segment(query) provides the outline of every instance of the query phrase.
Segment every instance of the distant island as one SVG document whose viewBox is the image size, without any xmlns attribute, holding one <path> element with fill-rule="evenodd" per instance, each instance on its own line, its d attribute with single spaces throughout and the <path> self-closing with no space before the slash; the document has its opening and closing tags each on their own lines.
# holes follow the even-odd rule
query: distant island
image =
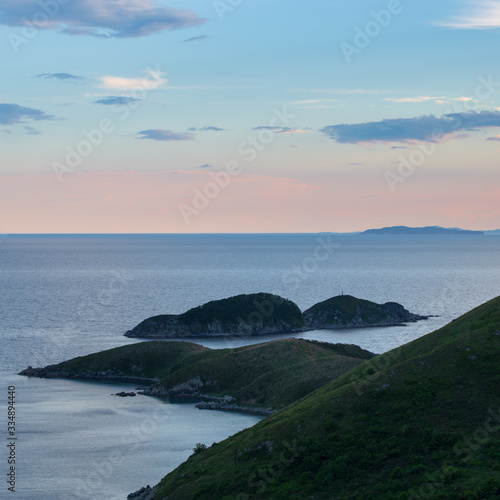
<svg viewBox="0 0 500 500">
<path fill-rule="evenodd" d="M 457 228 L 445 228 L 437 226 L 429 226 L 416 228 L 404 226 L 394 226 L 378 229 L 370 229 L 360 233 L 362 235 L 485 235 L 485 232 L 481 231 L 464 230 Z"/>
<path fill-rule="evenodd" d="M 394 302 L 379 304 L 347 295 L 336 296 L 315 305 L 303 312 L 291 301 L 279 296 L 267 293 L 240 295 L 224 299 L 212 301 L 177 315 L 170 314 L 154 316 L 146 319 L 124 334 L 128 337 L 157 339 L 168 338 L 208 337 L 230 335 L 250 336 L 301 332 L 320 329 L 335 329 L 392 326 L 400 326 L 406 323 L 427 319 L 427 317 L 411 313 L 401 305 Z"/>
</svg>

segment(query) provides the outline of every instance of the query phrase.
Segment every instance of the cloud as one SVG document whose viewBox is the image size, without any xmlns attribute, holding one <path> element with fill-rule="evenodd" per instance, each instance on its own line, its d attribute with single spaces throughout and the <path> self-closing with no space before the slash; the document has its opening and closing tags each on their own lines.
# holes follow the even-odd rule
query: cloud
<svg viewBox="0 0 500 500">
<path fill-rule="evenodd" d="M 320 93 L 340 95 L 354 95 L 373 94 L 377 94 L 385 92 L 383 90 L 365 89 L 335 88 L 289 88 L 287 92 L 298 93 Z"/>
<path fill-rule="evenodd" d="M 34 108 L 25 107 L 15 104 L 8 104 L 4 103 L 0 105 L 0 124 L 5 125 L 12 125 L 20 123 L 26 123 L 30 121 L 34 121 L 51 120 L 55 118 L 53 115 L 48 115 L 42 111 Z"/>
<path fill-rule="evenodd" d="M 177 133 L 169 130 L 159 129 L 151 129 L 138 132 L 139 136 L 138 135 L 137 139 L 149 139 L 159 141 L 194 141 L 194 135 L 189 133 Z"/>
<path fill-rule="evenodd" d="M 342 106 L 345 105 L 345 101 L 338 99 L 311 99 L 307 100 L 296 101 L 292 103 L 291 102 L 291 106 L 298 108 L 315 109 L 323 109 Z"/>
<path fill-rule="evenodd" d="M 496 0 L 484 0 L 480 2 L 474 1 L 470 1 L 467 3 L 471 6 L 464 10 L 460 15 L 455 17 L 448 21 L 436 22 L 436 25 L 453 29 L 492 29 L 500 27 L 500 1 Z"/>
<path fill-rule="evenodd" d="M 496 141 L 500 142 L 500 135 L 496 135 L 498 136 L 489 137 L 485 140 L 490 141 Z"/>
<path fill-rule="evenodd" d="M 213 168 L 213 165 L 211 164 L 205 164 L 200 166 L 197 168 L 202 169 Z"/>
<path fill-rule="evenodd" d="M 14 1 L 10 0 L 0 0 L 0 24 L 10 26 L 34 26 L 39 29 L 52 29 L 70 35 L 102 36 L 106 37 L 123 38 L 141 37 L 167 30 L 182 29 L 203 24 L 206 20 L 198 17 L 195 13 L 188 10 L 169 7 L 162 7 L 157 0 L 73 0 L 69 2 L 46 2 L 49 6 L 45 9 L 41 7 L 42 2 L 35 0 Z"/>
<path fill-rule="evenodd" d="M 193 37 L 183 40 L 183 43 L 199 41 L 203 40 L 208 38 L 208 35 L 199 35 L 201 36 L 197 36 Z"/>
<path fill-rule="evenodd" d="M 308 132 L 310 129 L 308 128 L 304 129 L 285 127 L 262 126 L 261 126 L 257 127 L 255 127 L 251 130 L 269 130 L 277 134 L 285 134 L 304 133 Z"/>
<path fill-rule="evenodd" d="M 22 127 L 26 130 L 26 135 L 38 135 L 42 134 L 42 132 L 34 127 L 24 125 L 26 126 Z"/>
<path fill-rule="evenodd" d="M 195 131 L 214 132 L 219 132 L 227 130 L 225 129 L 213 126 L 205 126 L 207 127 L 199 128 L 195 127 L 191 127 L 187 130 L 191 131 Z"/>
<path fill-rule="evenodd" d="M 143 100 L 139 99 L 130 97 L 120 96 L 108 96 L 97 100 L 93 102 L 97 104 L 108 105 L 129 105 L 137 102 L 141 102 Z"/>
<path fill-rule="evenodd" d="M 124 91 L 127 90 L 138 90 L 142 89 L 147 90 L 152 90 L 160 88 L 166 84 L 168 80 L 163 77 L 163 73 L 158 70 L 146 70 L 145 73 L 146 76 L 142 78 L 131 78 L 116 76 L 106 76 L 100 77 L 101 83 L 101 87 L 107 89 Z"/>
<path fill-rule="evenodd" d="M 420 103 L 424 102 L 433 101 L 439 104 L 443 104 L 451 101 L 468 102 L 474 100 L 469 97 L 465 97 L 451 98 L 442 96 L 438 97 L 422 96 L 417 97 L 395 98 L 385 98 L 386 101 L 398 103 Z"/>
<path fill-rule="evenodd" d="M 444 115 L 440 118 L 430 115 L 411 118 L 385 119 L 381 121 L 356 124 L 341 124 L 324 127 L 321 132 L 340 143 L 373 143 L 377 142 L 390 143 L 394 142 L 409 143 L 417 141 L 438 142 L 443 136 L 461 131 L 469 131 L 491 127 L 500 127 L 500 112 L 484 111 L 480 112 L 452 113 Z"/>
<path fill-rule="evenodd" d="M 39 78 L 50 79 L 56 79 L 68 81 L 80 81 L 85 80 L 85 78 L 80 76 L 70 74 L 66 73 L 43 73 L 45 74 L 40 74 L 35 76 Z"/>
</svg>

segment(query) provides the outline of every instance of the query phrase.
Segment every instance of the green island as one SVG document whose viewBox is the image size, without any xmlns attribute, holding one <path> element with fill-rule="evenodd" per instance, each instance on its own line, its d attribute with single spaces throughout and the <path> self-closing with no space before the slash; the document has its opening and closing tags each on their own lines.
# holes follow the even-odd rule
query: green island
<svg viewBox="0 0 500 500">
<path fill-rule="evenodd" d="M 147 319 L 125 333 L 126 337 L 147 338 L 174 338 L 207 337 L 234 335 L 248 336 L 298 332 L 319 329 L 351 328 L 393 326 L 400 326 L 406 323 L 427 319 L 427 317 L 411 313 L 399 304 L 392 302 L 380 304 L 346 295 L 337 296 L 317 304 L 302 313 L 297 305 L 288 299 L 268 293 L 245 294 L 213 301 L 191 309 L 180 315 L 159 315 Z"/>
</svg>

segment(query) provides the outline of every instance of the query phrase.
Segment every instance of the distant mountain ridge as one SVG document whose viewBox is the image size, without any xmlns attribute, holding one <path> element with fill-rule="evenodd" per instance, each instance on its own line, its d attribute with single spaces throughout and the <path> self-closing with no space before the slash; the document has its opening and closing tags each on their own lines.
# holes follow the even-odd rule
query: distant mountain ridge
<svg viewBox="0 0 500 500">
<path fill-rule="evenodd" d="M 369 229 L 359 234 L 364 235 L 485 235 L 485 231 L 475 231 L 456 228 L 445 228 L 438 226 L 415 227 L 399 226 L 393 226 L 377 229 Z"/>
</svg>

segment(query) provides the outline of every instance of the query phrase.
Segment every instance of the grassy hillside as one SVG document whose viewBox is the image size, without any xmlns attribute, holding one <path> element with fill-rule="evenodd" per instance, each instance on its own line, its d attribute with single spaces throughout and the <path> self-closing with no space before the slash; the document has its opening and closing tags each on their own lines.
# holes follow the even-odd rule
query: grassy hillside
<svg viewBox="0 0 500 500">
<path fill-rule="evenodd" d="M 50 377 L 122 378 L 126 377 L 159 379 L 157 386 L 168 390 L 197 378 L 203 383 L 198 391 L 204 395 L 221 397 L 227 395 L 235 396 L 237 404 L 252 407 L 264 406 L 279 409 L 322 386 L 374 355 L 356 346 L 292 339 L 286 339 L 266 343 L 231 349 L 214 350 L 187 342 L 150 341 L 121 347 L 82 357 L 47 367 L 37 373 L 25 372 L 21 374 Z"/>
<path fill-rule="evenodd" d="M 163 479 L 157 488 L 155 499 L 278 499 L 293 498 L 391 499 L 422 498 L 445 499 L 500 498 L 500 297 L 477 308 L 441 329 L 402 347 L 368 361 L 256 425 L 195 455 Z"/>
</svg>

